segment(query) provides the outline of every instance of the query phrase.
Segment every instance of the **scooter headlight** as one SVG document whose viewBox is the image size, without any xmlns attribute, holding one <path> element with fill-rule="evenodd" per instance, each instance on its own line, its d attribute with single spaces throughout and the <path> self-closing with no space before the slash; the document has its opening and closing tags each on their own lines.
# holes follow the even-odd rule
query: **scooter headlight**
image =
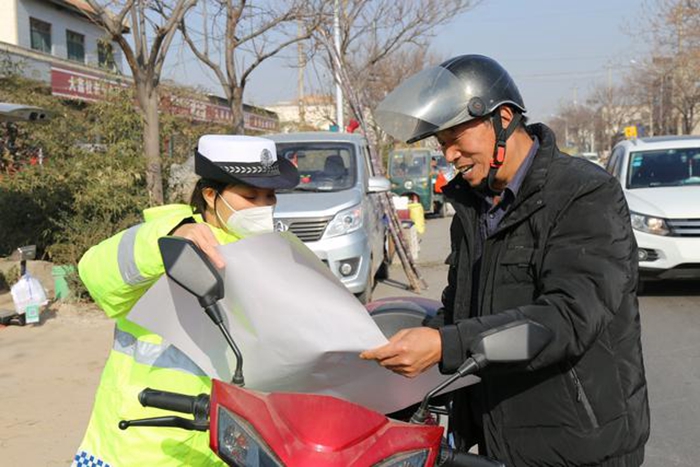
<svg viewBox="0 0 700 467">
<path fill-rule="evenodd" d="M 393 456 L 382 461 L 373 467 L 424 467 L 427 461 L 430 451 L 428 450 L 420 450 L 422 451 L 417 451 L 402 453 Z"/>
<path fill-rule="evenodd" d="M 218 421 L 217 425 L 219 456 L 230 465 L 238 467 L 282 467 L 283 465 L 271 450 L 257 434 L 255 430 L 247 422 L 220 406 L 218 410 Z"/>
<path fill-rule="evenodd" d="M 329 238 L 347 234 L 361 228 L 363 224 L 363 217 L 361 205 L 357 205 L 349 209 L 340 212 L 332 219 L 327 228 L 324 237 Z"/>
</svg>

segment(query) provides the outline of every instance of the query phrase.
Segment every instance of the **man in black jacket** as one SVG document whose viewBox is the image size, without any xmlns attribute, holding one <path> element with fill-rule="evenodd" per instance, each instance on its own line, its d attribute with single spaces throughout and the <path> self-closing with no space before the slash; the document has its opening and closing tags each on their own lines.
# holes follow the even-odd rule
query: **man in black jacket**
<svg viewBox="0 0 700 467">
<path fill-rule="evenodd" d="M 542 124 L 524 126 L 525 106 L 514 82 L 499 64 L 485 56 L 463 55 L 412 76 L 388 96 L 377 109 L 377 120 L 389 134 L 410 143 L 435 135 L 446 157 L 460 173 L 443 191 L 457 211 L 451 226 L 452 251 L 447 285 L 442 298 L 444 309 L 430 326 L 400 331 L 385 346 L 364 352 L 361 357 L 374 360 L 400 374 L 412 377 L 438 363 L 442 372 L 451 373 L 468 357 L 470 344 L 480 333 L 515 320 L 530 319 L 552 330 L 554 338 L 527 366 L 493 366 L 481 373 L 481 383 L 455 394 L 451 427 L 463 450 L 478 443 L 485 453 L 512 466 L 640 466 L 644 458 L 644 446 L 649 434 L 649 412 L 641 346 L 641 330 L 636 295 L 637 273 L 637 249 L 631 227 L 628 209 L 618 182 L 592 163 L 560 153 L 551 130 Z"/>
</svg>

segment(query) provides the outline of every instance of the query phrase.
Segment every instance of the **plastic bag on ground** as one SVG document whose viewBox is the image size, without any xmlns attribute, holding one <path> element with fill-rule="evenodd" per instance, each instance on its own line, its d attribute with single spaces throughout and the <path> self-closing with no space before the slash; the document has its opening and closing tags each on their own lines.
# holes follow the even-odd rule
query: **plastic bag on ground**
<svg viewBox="0 0 700 467">
<path fill-rule="evenodd" d="M 47 304 L 48 300 L 44 289 L 39 280 L 27 273 L 20 278 L 18 282 L 11 287 L 11 293 L 17 314 L 22 314 L 26 312 L 27 307 L 34 305 L 41 307 Z"/>
</svg>

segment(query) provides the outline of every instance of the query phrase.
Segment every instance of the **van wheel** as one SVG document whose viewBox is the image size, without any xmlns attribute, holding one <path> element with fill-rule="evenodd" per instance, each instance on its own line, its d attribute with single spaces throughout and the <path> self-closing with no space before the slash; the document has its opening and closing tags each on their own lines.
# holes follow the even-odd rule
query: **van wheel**
<svg viewBox="0 0 700 467">
<path fill-rule="evenodd" d="M 389 278 L 389 270 L 396 252 L 396 248 L 393 239 L 389 233 L 390 232 L 386 232 L 385 247 L 384 256 L 375 276 L 375 280 L 385 280 Z"/>
<path fill-rule="evenodd" d="M 375 276 L 376 281 L 377 280 L 385 280 L 389 278 L 389 264 L 387 260 L 385 259 L 379 267 Z"/>
<path fill-rule="evenodd" d="M 356 298 L 364 305 L 370 302 L 371 300 L 372 292 L 369 287 L 365 289 L 365 291 L 359 294 L 356 294 Z"/>
<path fill-rule="evenodd" d="M 364 291 L 356 295 L 357 298 L 363 305 L 371 301 L 372 294 L 374 287 L 375 283 L 374 278 L 371 272 L 372 270 L 373 264 L 371 261 L 370 266 L 370 273 L 369 273 Z"/>
<path fill-rule="evenodd" d="M 380 265 L 375 275 L 375 280 L 385 280 L 389 278 L 389 271 L 391 264 L 394 251 L 392 254 L 385 252 Z M 393 250 L 394 248 L 393 241 L 389 236 L 388 240 L 389 244 L 388 247 Z"/>
</svg>

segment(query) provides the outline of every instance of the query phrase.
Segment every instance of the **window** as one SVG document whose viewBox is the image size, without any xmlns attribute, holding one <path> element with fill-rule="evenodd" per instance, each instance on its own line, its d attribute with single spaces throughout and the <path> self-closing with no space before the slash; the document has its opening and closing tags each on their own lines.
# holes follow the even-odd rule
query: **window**
<svg viewBox="0 0 700 467">
<path fill-rule="evenodd" d="M 618 147 L 614 149 L 614 150 L 608 161 L 607 165 L 606 170 L 610 173 L 615 177 L 619 179 L 620 171 L 622 165 L 622 161 L 624 154 L 624 147 Z"/>
<path fill-rule="evenodd" d="M 85 46 L 84 35 L 68 30 L 66 32 L 67 54 L 68 59 L 84 63 L 85 59 Z"/>
<path fill-rule="evenodd" d="M 700 177 L 696 170 L 700 164 L 700 148 L 682 148 L 674 149 L 670 148 L 648 151 L 634 152 L 630 154 L 627 181 L 627 188 L 631 189 L 638 188 L 696 185 L 700 184 Z"/>
<path fill-rule="evenodd" d="M 97 45 L 98 51 L 98 67 L 114 71 L 116 70 L 116 66 L 114 60 L 114 55 L 113 51 L 112 44 L 104 40 L 99 40 Z"/>
<path fill-rule="evenodd" d="M 278 157 L 283 157 L 296 165 L 301 178 L 299 184 L 293 191 L 317 192 L 324 191 L 332 192 L 350 189 L 355 185 L 357 169 L 357 156 L 355 152 L 355 145 L 346 143 L 324 142 L 277 143 L 277 151 Z"/>
<path fill-rule="evenodd" d="M 31 48 L 35 50 L 50 54 L 51 52 L 51 24 L 38 20 L 34 18 L 30 18 Z"/>
</svg>

